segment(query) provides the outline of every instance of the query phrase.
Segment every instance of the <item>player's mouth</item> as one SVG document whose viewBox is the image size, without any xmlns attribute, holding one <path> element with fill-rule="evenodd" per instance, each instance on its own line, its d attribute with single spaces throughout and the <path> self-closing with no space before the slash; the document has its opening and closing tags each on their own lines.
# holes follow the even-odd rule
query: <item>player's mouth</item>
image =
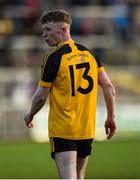
<svg viewBox="0 0 140 180">
<path fill-rule="evenodd" d="M 45 39 L 44 39 L 46 43 L 49 43 L 49 40 Z"/>
<path fill-rule="evenodd" d="M 46 39 L 45 38 L 45 42 L 50 46 L 54 46 L 54 44 L 52 44 L 52 42 Z"/>
</svg>

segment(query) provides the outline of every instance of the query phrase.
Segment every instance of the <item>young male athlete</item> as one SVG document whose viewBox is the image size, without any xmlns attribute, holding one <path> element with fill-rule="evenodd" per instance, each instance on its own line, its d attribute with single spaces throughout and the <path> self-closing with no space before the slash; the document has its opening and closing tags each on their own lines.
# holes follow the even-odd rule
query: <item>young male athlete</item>
<svg viewBox="0 0 140 180">
<path fill-rule="evenodd" d="M 114 88 L 100 61 L 94 57 L 94 52 L 93 54 L 85 47 L 73 41 L 70 35 L 71 17 L 65 10 L 58 10 L 56 11 L 51 11 L 44 14 L 41 19 L 42 29 L 43 31 L 42 36 L 49 46 L 56 46 L 57 48 L 52 52 L 44 57 L 41 77 L 37 88 L 33 98 L 31 107 L 24 117 L 27 127 L 32 128 L 33 126 L 32 121 L 34 116 L 44 105 L 49 94 L 50 96 L 49 127 L 49 135 L 52 148 L 52 157 L 55 161 L 61 178 L 66 179 L 72 178 L 73 179 L 83 179 L 89 155 L 91 154 L 91 149 L 92 143 L 95 133 L 95 124 L 96 104 L 98 84 L 102 87 L 104 97 L 107 109 L 107 118 L 105 122 L 105 131 L 109 140 L 115 132 L 116 127 L 115 124 L 115 114 L 114 110 L 115 96 Z"/>
</svg>

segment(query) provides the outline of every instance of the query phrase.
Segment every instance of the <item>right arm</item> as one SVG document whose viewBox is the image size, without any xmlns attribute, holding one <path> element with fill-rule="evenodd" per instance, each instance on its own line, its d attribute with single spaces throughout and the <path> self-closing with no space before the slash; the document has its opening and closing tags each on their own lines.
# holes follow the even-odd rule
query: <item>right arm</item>
<svg viewBox="0 0 140 180">
<path fill-rule="evenodd" d="M 32 103 L 30 109 L 26 114 L 25 112 L 24 118 L 25 122 L 27 126 L 27 127 L 32 128 L 33 126 L 32 122 L 34 115 L 38 113 L 44 105 L 49 94 L 50 88 L 46 88 L 44 87 L 38 86 L 35 93 L 33 97 Z"/>
<path fill-rule="evenodd" d="M 43 61 L 41 73 L 41 77 L 39 81 L 38 86 L 35 93 L 34 94 L 32 101 L 31 106 L 28 112 L 24 114 L 24 119 L 27 126 L 27 127 L 32 128 L 33 126 L 32 121 L 34 116 L 41 110 L 45 103 L 50 91 L 52 85 L 57 75 L 57 72 L 59 68 L 59 59 L 57 59 L 57 55 L 54 50 L 53 52 L 46 56 L 44 56 Z"/>
</svg>

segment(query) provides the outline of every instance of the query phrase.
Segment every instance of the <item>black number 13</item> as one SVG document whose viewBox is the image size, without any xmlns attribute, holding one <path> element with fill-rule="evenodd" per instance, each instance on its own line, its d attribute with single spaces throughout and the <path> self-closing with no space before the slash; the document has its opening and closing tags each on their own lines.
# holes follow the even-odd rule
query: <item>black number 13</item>
<svg viewBox="0 0 140 180">
<path fill-rule="evenodd" d="M 78 87 L 77 91 L 83 94 L 87 94 L 91 92 L 93 88 L 94 84 L 92 77 L 88 75 L 88 73 L 90 69 L 90 64 L 88 62 L 84 62 L 86 63 L 76 64 L 76 69 L 80 69 L 84 68 L 85 69 L 83 73 L 82 78 L 83 78 L 88 81 L 88 87 L 86 88 Z M 73 65 L 70 65 L 69 68 L 71 80 L 72 96 L 75 96 L 75 82 L 74 73 L 74 69 Z"/>
</svg>

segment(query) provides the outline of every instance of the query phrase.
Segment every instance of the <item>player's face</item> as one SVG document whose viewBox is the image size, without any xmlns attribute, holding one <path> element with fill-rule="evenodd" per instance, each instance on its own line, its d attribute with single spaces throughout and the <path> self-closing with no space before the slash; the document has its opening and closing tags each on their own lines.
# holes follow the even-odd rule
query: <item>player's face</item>
<svg viewBox="0 0 140 180">
<path fill-rule="evenodd" d="M 46 41 L 49 46 L 56 46 L 60 43 L 62 38 L 63 38 L 63 29 L 60 23 L 49 22 L 47 23 L 46 23 L 42 25 L 42 32 L 43 30 L 42 35 L 43 39 Z"/>
</svg>

